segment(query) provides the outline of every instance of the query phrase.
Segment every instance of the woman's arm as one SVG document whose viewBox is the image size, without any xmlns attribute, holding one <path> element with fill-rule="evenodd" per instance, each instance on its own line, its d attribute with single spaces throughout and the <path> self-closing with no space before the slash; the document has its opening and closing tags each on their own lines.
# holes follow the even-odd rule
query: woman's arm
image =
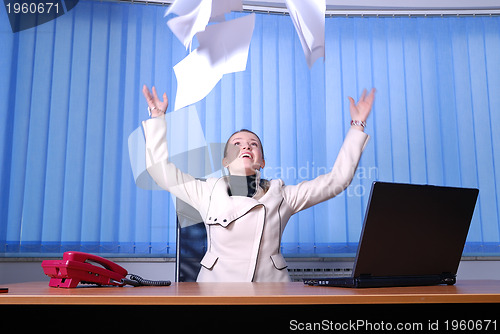
<svg viewBox="0 0 500 334">
<path fill-rule="evenodd" d="M 364 126 L 360 125 L 352 125 L 345 138 L 334 165 L 331 171 L 314 179 L 309 181 L 305 181 L 293 186 L 285 186 L 283 189 L 283 196 L 295 213 L 334 197 L 342 192 L 351 182 L 353 178 L 363 151 L 369 138 L 364 132 Z M 365 89 L 362 96 L 356 105 L 350 96 L 350 111 L 352 119 L 365 125 L 373 104 L 375 91 L 373 88 L 367 97 Z"/>
<path fill-rule="evenodd" d="M 149 106 L 152 118 L 146 121 L 142 122 L 146 140 L 146 167 L 150 175 L 160 187 L 168 191 L 175 196 L 199 210 L 200 206 L 207 194 L 207 187 L 206 183 L 198 180 L 188 174 L 182 172 L 172 163 L 168 159 L 169 157 L 166 136 L 167 129 L 164 114 L 168 106 L 168 100 L 165 93 L 163 96 L 164 101 L 160 101 L 157 96 L 156 90 L 153 86 L 153 95 L 150 94 L 146 86 L 144 86 L 143 92 Z"/>
<path fill-rule="evenodd" d="M 353 178 L 359 162 L 363 150 L 370 137 L 366 134 L 353 127 L 348 132 L 332 169 L 329 173 L 321 175 L 310 181 L 304 181 L 296 185 L 288 186 L 283 187 L 283 196 L 295 213 L 332 198 L 339 194 L 348 187 Z"/>
</svg>

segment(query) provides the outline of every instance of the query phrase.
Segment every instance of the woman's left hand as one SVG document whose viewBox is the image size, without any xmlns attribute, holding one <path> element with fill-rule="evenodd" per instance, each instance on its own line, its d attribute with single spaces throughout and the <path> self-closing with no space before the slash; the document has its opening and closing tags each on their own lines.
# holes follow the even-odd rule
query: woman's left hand
<svg viewBox="0 0 500 334">
<path fill-rule="evenodd" d="M 366 122 L 367 119 L 371 111 L 375 95 L 375 88 L 372 88 L 369 94 L 367 96 L 367 91 L 368 90 L 364 89 L 361 97 L 356 104 L 352 97 L 348 97 L 350 101 L 350 112 L 352 120 Z M 362 131 L 362 127 L 361 128 Z"/>
<path fill-rule="evenodd" d="M 158 97 L 157 92 L 155 86 L 152 87 L 152 95 L 151 93 L 146 85 L 144 85 L 143 88 L 143 94 L 145 98 L 149 108 L 153 111 L 151 111 L 151 116 L 153 117 L 157 117 L 161 115 L 165 114 L 166 111 L 168 107 L 168 98 L 165 92 L 163 95 L 163 101 L 161 101 Z"/>
</svg>

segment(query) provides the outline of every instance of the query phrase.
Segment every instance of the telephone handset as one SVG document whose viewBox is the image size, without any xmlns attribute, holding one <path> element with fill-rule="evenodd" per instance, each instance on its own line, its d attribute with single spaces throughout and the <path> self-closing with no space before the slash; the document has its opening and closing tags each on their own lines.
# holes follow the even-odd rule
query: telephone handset
<svg viewBox="0 0 500 334">
<path fill-rule="evenodd" d="M 166 286 L 170 285 L 171 281 L 154 281 L 146 280 L 136 275 L 128 274 L 127 270 L 115 263 L 102 257 L 96 255 L 74 251 L 64 252 L 62 260 L 43 260 L 42 265 L 45 274 L 50 277 L 49 286 L 53 287 L 74 288 L 80 283 L 113 286 L 123 286 L 127 284 L 135 286 L 147 285 Z M 125 277 L 130 275 L 130 279 Z"/>
</svg>

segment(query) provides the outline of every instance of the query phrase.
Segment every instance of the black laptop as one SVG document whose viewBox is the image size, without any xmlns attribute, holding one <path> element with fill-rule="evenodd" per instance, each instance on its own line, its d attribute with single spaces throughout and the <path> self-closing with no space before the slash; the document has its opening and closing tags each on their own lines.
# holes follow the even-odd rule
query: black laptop
<svg viewBox="0 0 500 334">
<path fill-rule="evenodd" d="M 319 278 L 303 280 L 305 284 L 314 285 L 358 288 L 450 284 L 456 284 L 456 275 L 478 195 L 478 189 L 446 187 L 438 186 L 373 182 L 354 266 L 352 277 Z"/>
</svg>

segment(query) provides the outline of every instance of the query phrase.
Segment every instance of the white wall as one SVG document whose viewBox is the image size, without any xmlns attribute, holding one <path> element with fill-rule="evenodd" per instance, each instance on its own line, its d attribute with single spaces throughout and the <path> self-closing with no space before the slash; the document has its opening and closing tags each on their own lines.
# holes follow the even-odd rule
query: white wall
<svg viewBox="0 0 500 334">
<path fill-rule="evenodd" d="M 479 261 L 461 261 L 458 271 L 457 276 L 458 279 L 465 279 L 469 280 L 474 279 L 481 279 L 500 280 L 500 261 Z"/>
<path fill-rule="evenodd" d="M 29 261 L 19 261 L 5 260 L 0 263 L 0 285 L 6 285 L 14 283 L 37 281 L 49 281 L 48 277 L 44 275 L 41 265 L 41 260 Z M 175 281 L 175 263 L 172 258 L 171 259 L 145 261 L 138 262 L 137 260 L 124 262 L 116 261 L 130 273 L 139 275 L 147 279 L 156 280 L 168 280 Z M 487 279 L 500 280 L 500 261 L 483 260 L 477 261 L 461 261 L 458 272 L 458 280 Z M 289 268 L 312 268 L 347 267 L 352 266 L 352 262 L 315 261 L 293 260 L 289 260 Z"/>
<path fill-rule="evenodd" d="M 0 284 L 3 285 L 11 283 L 38 281 L 48 281 L 49 277 L 45 275 L 41 266 L 41 260 L 35 261 L 8 261 L 0 262 Z M 175 262 L 171 261 L 137 262 L 138 261 L 128 262 L 115 261 L 120 265 L 126 269 L 129 273 L 136 274 L 146 279 L 155 280 L 168 280 L 175 281 Z"/>
</svg>

